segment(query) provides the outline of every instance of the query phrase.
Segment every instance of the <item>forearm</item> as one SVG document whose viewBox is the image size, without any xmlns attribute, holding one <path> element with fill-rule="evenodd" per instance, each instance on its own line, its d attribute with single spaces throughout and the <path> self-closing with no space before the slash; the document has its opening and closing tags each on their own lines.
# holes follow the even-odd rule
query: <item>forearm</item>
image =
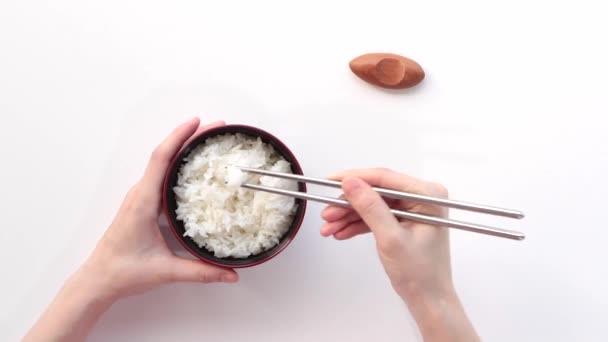
<svg viewBox="0 0 608 342">
<path fill-rule="evenodd" d="M 465 311 L 455 291 L 451 289 L 440 294 L 410 293 L 402 295 L 411 313 L 416 321 L 424 341 L 429 342 L 442 341 L 440 342 L 453 341 L 474 342 L 480 340 L 467 316 Z"/>
<path fill-rule="evenodd" d="M 24 338 L 24 342 L 53 341 L 69 342 L 78 341 L 84 341 L 92 328 L 99 318 L 113 303 L 113 297 L 105 292 L 103 283 L 89 270 L 83 267 L 68 279 L 49 307 Z"/>
</svg>

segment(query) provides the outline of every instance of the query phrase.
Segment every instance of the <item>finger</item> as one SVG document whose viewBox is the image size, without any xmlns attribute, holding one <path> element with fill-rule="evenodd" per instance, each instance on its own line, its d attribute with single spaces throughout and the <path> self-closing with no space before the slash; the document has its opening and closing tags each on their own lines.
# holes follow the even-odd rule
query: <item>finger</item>
<svg viewBox="0 0 608 342">
<path fill-rule="evenodd" d="M 359 221 L 349 225 L 343 229 L 334 234 L 334 238 L 337 240 L 344 240 L 349 239 L 358 235 L 359 235 L 371 232 L 369 228 L 363 221 Z"/>
<path fill-rule="evenodd" d="M 188 138 L 182 145 L 182 147 L 186 145 L 206 131 L 210 129 L 226 125 L 224 121 L 217 121 L 209 124 L 204 125 L 200 125 L 198 128 L 191 137 Z"/>
<path fill-rule="evenodd" d="M 361 218 L 357 212 L 353 211 L 348 214 L 343 218 L 337 221 L 325 223 L 321 228 L 321 235 L 326 237 L 334 234 L 350 224 L 361 220 Z"/>
<path fill-rule="evenodd" d="M 346 197 L 352 206 L 374 234 L 377 240 L 384 238 L 389 238 L 394 234 L 394 230 L 399 228 L 398 221 L 390 211 L 389 207 L 379 194 L 374 191 L 369 184 L 358 178 L 354 177 L 347 177 L 342 180 L 342 187 Z"/>
<path fill-rule="evenodd" d="M 200 122 L 199 118 L 194 118 L 177 127 L 173 131 L 154 151 L 151 156 L 143 177 L 140 188 L 145 197 L 152 194 L 152 197 L 158 197 L 160 194 L 160 188 L 163 181 L 166 169 L 174 155 L 186 140 L 192 136 L 199 126 Z"/>
<path fill-rule="evenodd" d="M 193 282 L 208 283 L 219 282 L 232 283 L 237 282 L 239 278 L 237 273 L 233 270 L 219 267 L 195 260 L 186 259 L 175 257 L 173 260 L 172 266 L 168 271 L 172 273 L 170 279 L 176 282 Z"/>
<path fill-rule="evenodd" d="M 147 203 L 158 203 L 160 199 L 162 186 L 166 171 L 174 156 L 178 152 L 181 147 L 196 131 L 202 127 L 203 131 L 223 124 L 223 122 L 219 122 L 203 126 L 199 127 L 200 120 L 195 118 L 179 126 L 156 148 L 151 157 L 143 177 L 140 188 L 142 200 Z"/>
<path fill-rule="evenodd" d="M 343 171 L 332 176 L 335 179 L 343 179 L 346 177 L 356 177 L 373 186 L 427 196 L 443 198 L 448 198 L 447 188 L 439 184 L 423 180 L 393 171 L 379 168 L 381 169 L 363 169 Z M 444 208 L 436 205 L 421 203 L 416 201 L 406 200 L 394 200 L 386 199 L 390 206 L 395 204 L 398 208 L 429 215 L 440 216 L 445 216 L 448 211 Z"/>
<path fill-rule="evenodd" d="M 357 177 L 364 181 L 369 185 L 379 187 L 401 191 L 409 192 L 422 195 L 427 195 L 431 196 L 436 194 L 433 193 L 433 183 L 426 181 L 390 170 L 381 168 L 377 168 L 373 169 L 357 169 L 341 171 L 329 177 L 330 179 L 341 180 L 347 177 Z"/>
<path fill-rule="evenodd" d="M 343 218 L 344 217 L 348 214 L 353 212 L 353 209 L 338 206 L 330 205 L 331 206 L 327 206 L 322 212 L 321 215 L 322 219 L 329 222 L 336 221 Z"/>
</svg>

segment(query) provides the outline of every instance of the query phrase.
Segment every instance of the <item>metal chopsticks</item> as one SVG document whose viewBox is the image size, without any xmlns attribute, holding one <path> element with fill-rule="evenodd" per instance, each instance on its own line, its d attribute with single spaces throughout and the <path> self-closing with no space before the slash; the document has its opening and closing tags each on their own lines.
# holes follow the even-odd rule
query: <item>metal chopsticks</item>
<svg viewBox="0 0 608 342">
<path fill-rule="evenodd" d="M 475 204 L 464 202 L 446 199 L 432 197 L 374 187 L 373 189 L 384 197 L 407 200 L 423 203 L 435 204 L 447 207 L 501 216 L 518 219 L 524 218 L 524 214 L 520 211 Z M 314 184 L 327 186 L 337 188 L 341 188 L 341 182 L 337 181 L 322 179 L 308 177 L 300 175 L 276 172 L 259 169 L 244 167 L 237 167 L 243 171 L 256 174 L 271 176 L 279 178 L 294 180 Z"/>
<path fill-rule="evenodd" d="M 518 219 L 524 218 L 524 214 L 520 211 L 439 198 L 374 187 L 373 189 L 382 196 L 395 199 L 402 199 L 416 202 L 433 204 L 458 209 Z M 520 232 L 499 228 L 430 216 L 399 210 L 391 209 L 392 213 L 397 217 L 422 223 L 444 226 L 482 234 L 517 240 L 523 240 L 526 236 Z M 304 200 L 308 200 L 345 207 L 350 207 L 349 202 L 345 200 L 299 192 L 252 184 L 243 184 L 242 187 L 253 190 L 263 191 L 296 198 Z M 337 188 L 341 188 L 341 183 L 337 181 L 314 178 L 298 175 L 237 166 L 240 170 L 250 173 L 292 180 Z"/>
</svg>

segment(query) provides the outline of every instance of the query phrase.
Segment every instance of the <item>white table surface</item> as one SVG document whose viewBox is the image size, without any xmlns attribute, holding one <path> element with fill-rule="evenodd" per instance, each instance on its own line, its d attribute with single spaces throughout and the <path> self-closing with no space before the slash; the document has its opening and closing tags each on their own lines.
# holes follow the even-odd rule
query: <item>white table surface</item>
<svg viewBox="0 0 608 342">
<path fill-rule="evenodd" d="M 320 176 L 348 167 L 386 166 L 446 184 L 455 198 L 520 209 L 529 215 L 522 223 L 453 212 L 453 217 L 521 229 L 529 238 L 518 242 L 453 231 L 452 248 L 455 283 L 472 320 L 485 341 L 606 341 L 608 232 L 605 219 L 608 165 L 606 80 L 608 75 L 605 35 L 608 25 L 599 1 L 366 1 L 242 1 L 238 3 L 215 1 L 5 1 L 0 2 L 0 139 L 2 192 L 0 341 L 17 340 L 34 321 L 67 277 L 85 258 L 110 221 L 126 190 L 139 176 L 153 147 L 177 124 L 191 116 L 256 125 L 277 134 L 295 151 L 308 175 Z M 419 337 L 407 310 L 392 292 L 376 256 L 371 235 L 343 243 L 318 236 L 320 205 L 311 204 L 303 228 L 292 245 L 270 263 L 240 271 L 242 281 L 235 286 L 184 284 L 169 286 L 116 303 L 95 328 L 90 341 L 413 341 Z M 406 92 L 383 91 L 360 81 L 347 69 L 349 60 L 364 52 L 391 51 L 414 58 L 428 74 L 421 86 Z"/>
</svg>

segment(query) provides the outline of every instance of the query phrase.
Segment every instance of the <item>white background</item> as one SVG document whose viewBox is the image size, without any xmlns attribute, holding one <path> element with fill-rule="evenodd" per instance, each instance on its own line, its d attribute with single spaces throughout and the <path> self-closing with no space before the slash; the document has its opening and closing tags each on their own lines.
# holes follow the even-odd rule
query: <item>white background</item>
<svg viewBox="0 0 608 342">
<path fill-rule="evenodd" d="M 608 186 L 608 145 L 605 136 L 608 22 L 600 1 L 330 1 L 67 1 L 4 1 L 0 2 L 0 68 L 1 242 L 0 341 L 17 340 L 31 325 L 67 277 L 87 255 L 112 218 L 126 190 L 139 176 L 152 149 L 175 125 L 192 116 L 256 125 L 278 135 L 298 156 L 308 176 L 321 176 L 348 167 L 385 166 L 447 184 L 453 198 L 522 209 L 528 217 L 520 222 L 453 212 L 453 216 L 523 230 L 529 238 L 519 242 L 453 231 L 452 248 L 455 283 L 472 321 L 485 341 L 606 341 L 608 232 L 604 216 Z M 238 285 L 176 284 L 116 303 L 96 327 L 90 341 L 401 341 L 419 338 L 408 312 L 391 290 L 379 264 L 370 235 L 343 243 L 318 236 L 320 205 L 311 203 L 305 223 L 293 244 L 270 263 L 243 271 Z M 348 61 L 364 52 L 389 51 L 414 58 L 428 73 L 422 85 L 405 92 L 384 91 L 360 81 L 348 69 Z"/>
</svg>

